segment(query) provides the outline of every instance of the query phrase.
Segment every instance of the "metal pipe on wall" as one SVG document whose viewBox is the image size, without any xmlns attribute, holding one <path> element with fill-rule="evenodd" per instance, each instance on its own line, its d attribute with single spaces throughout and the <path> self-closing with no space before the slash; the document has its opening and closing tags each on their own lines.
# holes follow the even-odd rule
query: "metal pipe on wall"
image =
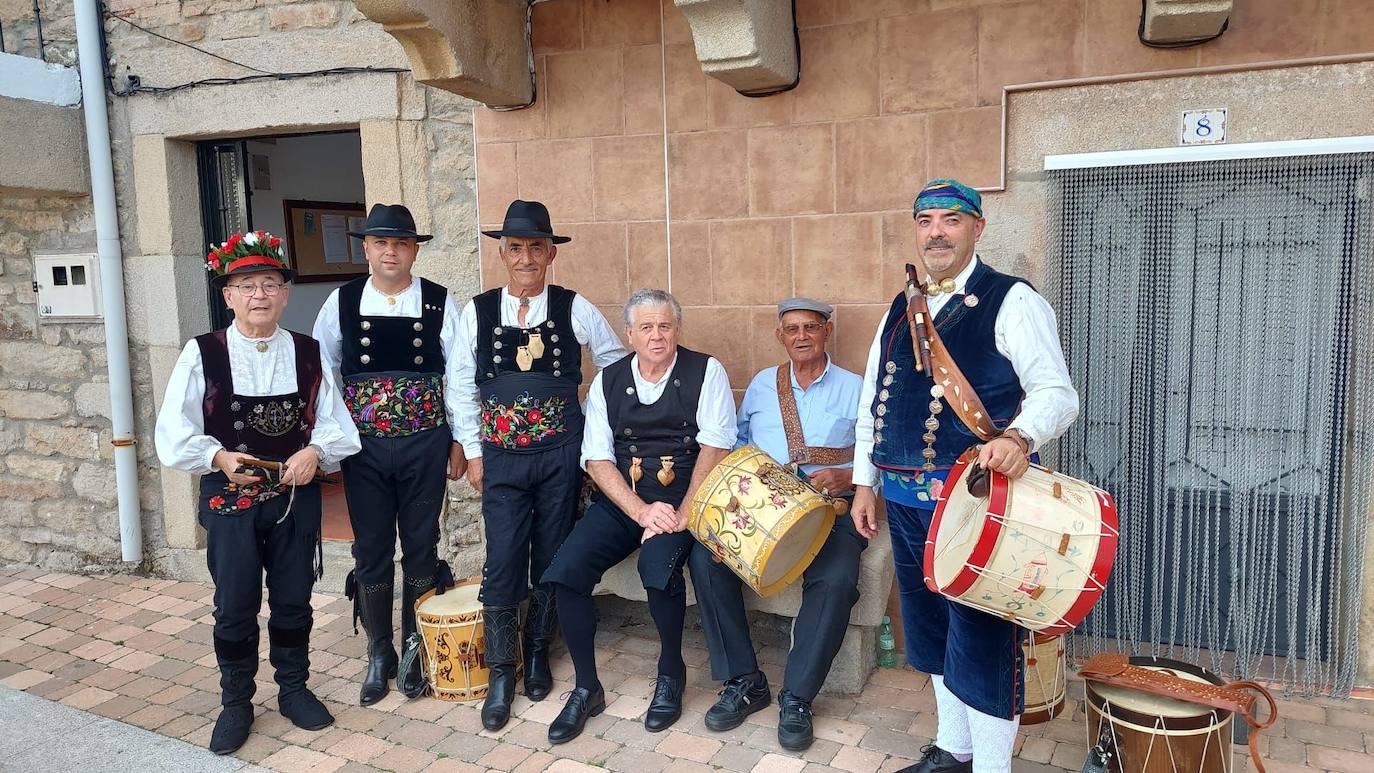
<svg viewBox="0 0 1374 773">
<path fill-rule="evenodd" d="M 101 19 L 95 0 L 75 0 L 74 4 L 92 203 L 96 222 L 97 250 L 100 264 L 106 348 L 122 559 L 131 562 L 142 562 L 142 534 L 125 300 L 124 277 L 112 164 L 103 61 Z"/>
</svg>

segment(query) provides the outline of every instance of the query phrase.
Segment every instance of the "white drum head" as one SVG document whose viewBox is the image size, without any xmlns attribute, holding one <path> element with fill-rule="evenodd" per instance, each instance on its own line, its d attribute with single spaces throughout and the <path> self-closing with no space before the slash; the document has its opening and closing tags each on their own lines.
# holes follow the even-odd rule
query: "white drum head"
<svg viewBox="0 0 1374 773">
<path fill-rule="evenodd" d="M 417 612 L 432 615 L 449 615 L 472 612 L 481 609 L 482 605 L 478 598 L 481 583 L 474 583 L 469 585 L 461 585 L 449 589 L 442 595 L 436 593 L 421 603 L 417 608 Z"/>
<path fill-rule="evenodd" d="M 982 532 L 987 509 L 988 499 L 975 497 L 967 491 L 966 479 L 971 466 L 959 478 L 946 481 L 943 493 L 946 500 L 938 532 L 935 536 L 934 580 L 939 587 L 946 587 L 965 567 Z"/>
<path fill-rule="evenodd" d="M 814 508 L 799 518 L 787 532 L 782 536 L 770 555 L 763 569 L 761 587 L 766 588 L 782 579 L 804 559 L 823 531 L 830 529 L 834 524 L 833 511 L 828 505 Z"/>
</svg>

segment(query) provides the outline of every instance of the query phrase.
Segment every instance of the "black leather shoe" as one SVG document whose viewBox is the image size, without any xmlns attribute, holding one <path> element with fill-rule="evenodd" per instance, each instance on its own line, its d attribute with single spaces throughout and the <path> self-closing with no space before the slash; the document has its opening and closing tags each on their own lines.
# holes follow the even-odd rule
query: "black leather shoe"
<svg viewBox="0 0 1374 773">
<path fill-rule="evenodd" d="M 768 706 L 771 702 L 771 692 L 765 675 L 761 672 L 757 672 L 756 677 L 744 676 L 728 680 L 719 694 L 719 700 L 706 712 L 704 724 L 707 728 L 714 731 L 728 731 L 741 725 L 747 716 Z"/>
<path fill-rule="evenodd" d="M 320 730 L 333 724 L 335 719 L 325 706 L 307 689 L 301 689 L 278 697 L 279 712 L 297 727 L 311 731 Z"/>
<path fill-rule="evenodd" d="M 530 603 L 526 614 L 524 636 L 524 694 L 532 701 L 542 701 L 552 689 L 553 680 L 548 654 L 557 626 L 557 619 L 554 593 L 543 586 L 535 586 L 532 590 Z"/>
<path fill-rule="evenodd" d="M 902 769 L 896 773 L 972 773 L 972 761 L 961 762 L 954 758 L 952 754 L 932 744 L 922 747 L 923 757 L 917 764 Z"/>
<path fill-rule="evenodd" d="M 814 740 L 811 703 L 796 696 L 784 688 L 779 694 L 778 701 L 780 712 L 778 730 L 778 740 L 781 747 L 790 751 L 802 751 L 810 747 Z"/>
<path fill-rule="evenodd" d="M 518 605 L 501 607 L 484 607 L 483 612 L 485 643 L 485 656 L 490 669 L 489 676 L 488 693 L 481 710 L 481 718 L 485 728 L 494 731 L 504 727 L 509 720 L 515 692 L 517 667 L 516 663 L 519 616 Z"/>
<path fill-rule="evenodd" d="M 217 718 L 210 741 L 209 749 L 217 755 L 227 755 L 237 750 L 245 743 L 249 736 L 254 717 L 254 711 L 251 703 L 243 703 L 224 707 Z"/>
<path fill-rule="evenodd" d="M 569 693 L 564 708 L 549 727 L 548 738 L 552 744 L 561 744 L 572 740 L 581 734 L 588 719 L 602 713 L 605 708 L 604 692 L 599 686 L 594 692 L 586 688 L 576 687 Z"/>
<path fill-rule="evenodd" d="M 660 674 L 656 679 L 654 694 L 646 713 L 644 722 L 646 730 L 650 732 L 660 732 L 670 727 L 680 718 L 682 711 L 682 701 L 685 684 L 685 680 Z"/>
</svg>

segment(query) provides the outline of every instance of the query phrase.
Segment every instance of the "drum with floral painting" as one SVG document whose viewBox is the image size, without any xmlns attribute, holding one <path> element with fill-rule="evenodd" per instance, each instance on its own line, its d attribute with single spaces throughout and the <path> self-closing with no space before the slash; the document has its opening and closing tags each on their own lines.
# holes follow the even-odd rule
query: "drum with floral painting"
<svg viewBox="0 0 1374 773">
<path fill-rule="evenodd" d="M 837 517 L 832 501 L 755 446 L 746 445 L 728 455 L 710 471 L 691 499 L 687 526 L 695 537 L 761 596 L 769 596 L 781 590 L 802 574 L 823 546 Z"/>
</svg>

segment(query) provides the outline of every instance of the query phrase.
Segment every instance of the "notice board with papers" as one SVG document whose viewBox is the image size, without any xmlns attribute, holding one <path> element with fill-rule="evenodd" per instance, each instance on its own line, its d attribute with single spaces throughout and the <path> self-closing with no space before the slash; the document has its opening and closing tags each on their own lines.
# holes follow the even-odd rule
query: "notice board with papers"
<svg viewBox="0 0 1374 773">
<path fill-rule="evenodd" d="M 366 204 L 296 200 L 284 200 L 284 222 L 288 225 L 285 245 L 288 264 L 297 271 L 297 282 L 345 280 L 369 274 L 361 239 L 348 236 L 348 231 L 359 232 L 364 228 Z"/>
</svg>

